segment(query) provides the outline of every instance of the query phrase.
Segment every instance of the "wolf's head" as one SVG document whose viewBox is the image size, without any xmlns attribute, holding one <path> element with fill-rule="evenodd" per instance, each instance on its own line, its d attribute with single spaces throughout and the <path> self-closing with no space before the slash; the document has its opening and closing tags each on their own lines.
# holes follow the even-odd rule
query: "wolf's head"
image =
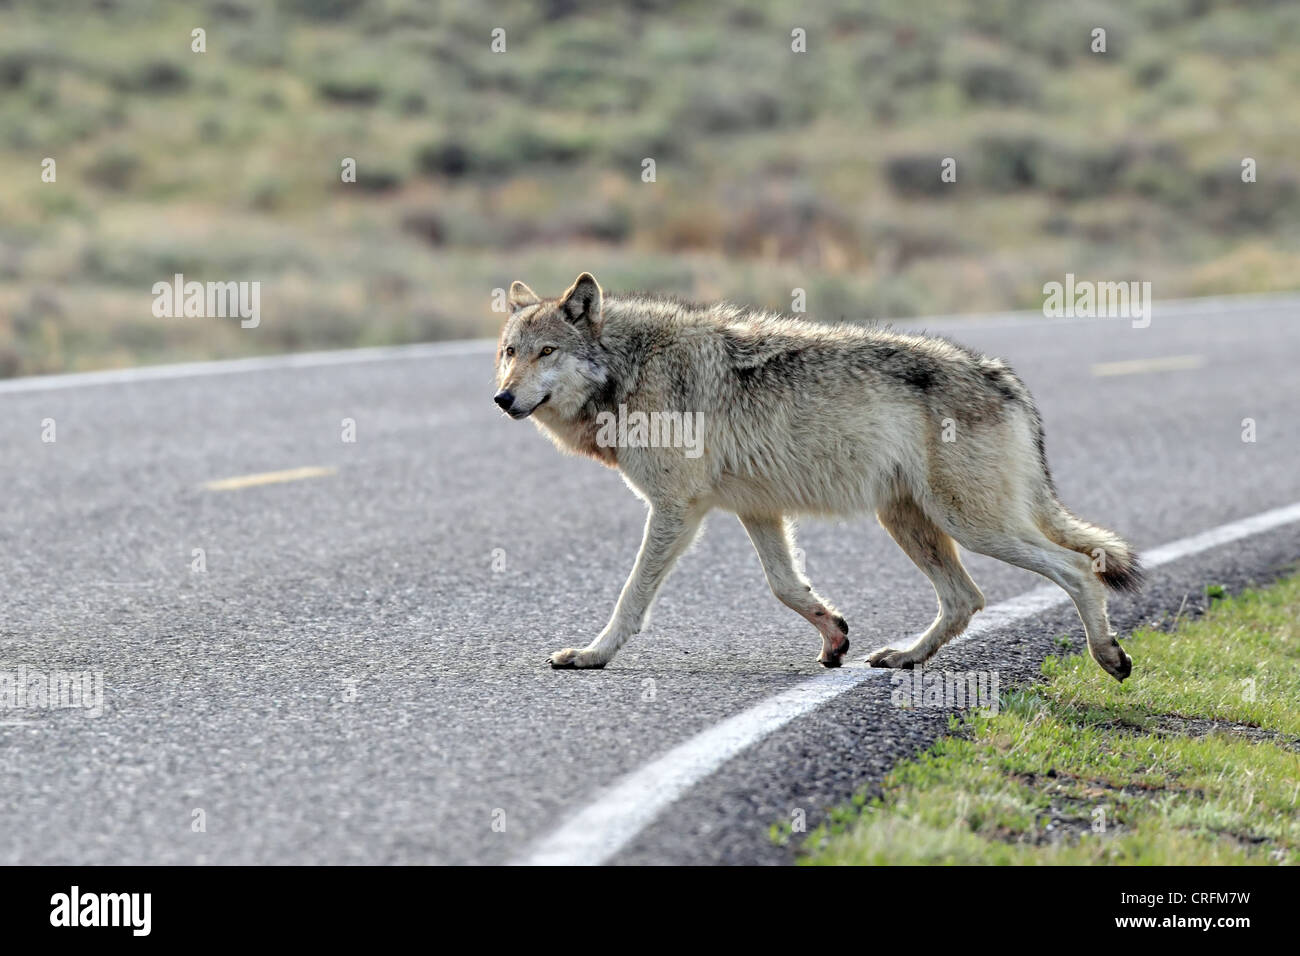
<svg viewBox="0 0 1300 956">
<path fill-rule="evenodd" d="M 545 406 L 548 414 L 568 420 L 576 416 L 593 394 L 607 380 L 599 344 L 602 321 L 602 291 L 593 276 L 584 272 L 563 295 L 556 299 L 543 299 L 518 280 L 510 286 L 508 301 L 510 314 L 502 332 L 496 356 L 496 404 L 514 419 L 524 419 Z"/>
</svg>

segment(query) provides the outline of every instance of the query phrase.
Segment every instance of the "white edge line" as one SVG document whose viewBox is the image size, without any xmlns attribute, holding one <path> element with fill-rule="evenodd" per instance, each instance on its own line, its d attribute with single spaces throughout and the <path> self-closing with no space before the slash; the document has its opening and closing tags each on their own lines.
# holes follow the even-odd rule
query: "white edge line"
<svg viewBox="0 0 1300 956">
<path fill-rule="evenodd" d="M 1090 369 L 1092 376 L 1101 378 L 1118 377 L 1129 375 L 1197 370 L 1205 367 L 1209 361 L 1204 354 L 1183 354 L 1093 363 Z"/>
<path fill-rule="evenodd" d="M 855 662 L 839 670 L 822 674 L 749 708 L 701 732 L 605 788 L 516 863 L 523 865 L 600 865 L 620 851 L 669 806 L 722 765 L 783 726 L 875 676 L 882 677 L 892 672 Z M 1300 502 L 1216 527 L 1142 553 L 1144 567 L 1156 568 L 1238 540 L 1300 521 Z M 1034 616 L 1069 600 L 1062 590 L 1046 585 L 987 608 L 954 643 L 960 643 L 987 632 Z"/>
<path fill-rule="evenodd" d="M 1164 318 L 1184 318 L 1216 314 L 1231 314 L 1239 312 L 1275 311 L 1300 308 L 1300 300 L 1294 292 L 1214 296 L 1161 300 L 1153 302 L 1151 315 L 1153 323 Z M 1056 325 L 1106 322 L 1130 324 L 1132 320 L 1124 317 L 1045 317 L 1040 309 L 1010 312 L 935 315 L 930 317 L 902 318 L 888 321 L 898 325 L 938 322 L 955 324 L 977 322 L 980 328 L 1004 328 L 1027 323 L 1050 323 Z"/>
<path fill-rule="evenodd" d="M 496 339 L 471 339 L 442 342 L 298 353 L 237 359 L 147 366 L 87 372 L 30 376 L 0 381 L 0 394 L 8 394 L 78 388 L 87 386 L 130 383 L 275 370 L 322 367 L 390 360 L 468 356 L 493 353 Z M 1161 318 L 1280 309 L 1300 310 L 1300 297 L 1293 293 L 1268 293 L 1156 301 L 1153 308 Z M 994 329 L 1031 321 L 1065 324 L 1084 322 L 1129 322 L 1125 319 L 1045 318 L 1040 311 L 1024 311 L 886 319 L 883 323 L 912 328 L 929 327 L 935 323 L 960 325 L 972 329 Z"/>
<path fill-rule="evenodd" d="M 238 359 L 136 367 L 89 372 L 22 377 L 0 381 L 0 394 L 77 388 L 88 386 L 199 377 L 273 370 L 325 367 L 378 361 L 491 354 L 495 350 L 496 340 L 482 339 L 301 353 Z"/>
</svg>

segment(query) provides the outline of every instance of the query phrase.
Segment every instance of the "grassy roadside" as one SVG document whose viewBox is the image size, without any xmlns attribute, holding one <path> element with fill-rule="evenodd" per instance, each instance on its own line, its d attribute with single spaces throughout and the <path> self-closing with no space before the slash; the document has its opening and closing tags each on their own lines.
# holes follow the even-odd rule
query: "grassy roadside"
<svg viewBox="0 0 1300 956">
<path fill-rule="evenodd" d="M 1085 655 L 1045 661 L 1043 684 L 1002 696 L 999 713 L 952 721 L 952 732 L 917 759 L 895 768 L 885 779 L 879 797 L 861 796 L 808 836 L 800 859 L 807 864 L 1266 864 L 1295 862 L 1300 840 L 1300 576 L 1217 603 L 1205 617 L 1170 631 L 1139 630 L 1125 643 L 1135 660 L 1134 677 L 1121 686 L 1109 679 Z"/>
</svg>

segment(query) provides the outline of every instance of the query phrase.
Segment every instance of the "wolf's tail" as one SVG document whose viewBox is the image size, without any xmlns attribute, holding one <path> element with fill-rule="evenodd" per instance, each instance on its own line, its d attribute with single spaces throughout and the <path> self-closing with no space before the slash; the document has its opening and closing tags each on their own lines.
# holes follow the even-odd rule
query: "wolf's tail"
<svg viewBox="0 0 1300 956">
<path fill-rule="evenodd" d="M 1044 510 L 1042 525 L 1047 536 L 1057 544 L 1093 558 L 1095 571 L 1105 586 L 1116 591 L 1137 592 L 1143 585 L 1144 573 L 1137 555 L 1133 548 L 1114 532 L 1085 521 L 1072 514 L 1053 495 Z"/>
</svg>

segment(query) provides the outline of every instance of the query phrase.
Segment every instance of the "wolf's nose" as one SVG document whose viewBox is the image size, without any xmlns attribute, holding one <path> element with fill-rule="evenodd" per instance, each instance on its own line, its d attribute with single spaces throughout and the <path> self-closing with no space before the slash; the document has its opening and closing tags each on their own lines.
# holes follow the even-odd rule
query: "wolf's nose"
<svg viewBox="0 0 1300 956">
<path fill-rule="evenodd" d="M 512 405 L 514 400 L 513 394 L 507 390 L 503 390 L 494 395 L 494 402 L 503 410 L 508 411 Z"/>
</svg>

